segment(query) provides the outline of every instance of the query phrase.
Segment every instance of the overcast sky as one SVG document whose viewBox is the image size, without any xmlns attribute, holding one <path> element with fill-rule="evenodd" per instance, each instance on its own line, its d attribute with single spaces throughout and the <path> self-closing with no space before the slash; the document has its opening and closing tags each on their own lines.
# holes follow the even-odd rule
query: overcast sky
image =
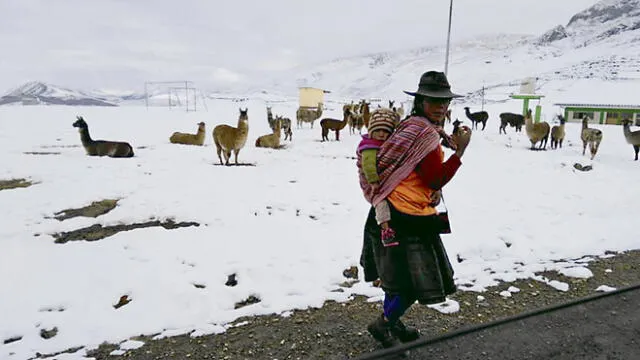
<svg viewBox="0 0 640 360">
<path fill-rule="evenodd" d="M 338 57 L 388 50 L 397 50 L 445 43 L 449 2 L 445 0 L 432 1 L 418 0 L 234 0 L 230 1 L 198 0 L 0 0 L 0 92 L 30 80 L 40 80 L 66 86 L 88 88 L 139 88 L 145 80 L 190 80 L 210 84 L 245 80 L 248 72 L 280 70 L 303 64 L 322 62 Z M 566 25 L 572 15 L 595 4 L 596 0 L 538 0 L 534 3 L 510 0 L 454 0 L 452 34 L 453 41 L 494 33 L 539 34 L 558 24 Z"/>
</svg>

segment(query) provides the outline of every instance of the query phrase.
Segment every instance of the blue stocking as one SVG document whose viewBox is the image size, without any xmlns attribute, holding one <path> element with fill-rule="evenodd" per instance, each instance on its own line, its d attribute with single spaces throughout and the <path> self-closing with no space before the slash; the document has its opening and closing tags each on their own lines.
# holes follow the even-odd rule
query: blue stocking
<svg viewBox="0 0 640 360">
<path fill-rule="evenodd" d="M 415 300 L 409 296 L 403 295 L 395 295 L 385 294 L 384 304 L 383 305 L 385 318 L 390 322 L 395 322 L 408 310 Z"/>
</svg>

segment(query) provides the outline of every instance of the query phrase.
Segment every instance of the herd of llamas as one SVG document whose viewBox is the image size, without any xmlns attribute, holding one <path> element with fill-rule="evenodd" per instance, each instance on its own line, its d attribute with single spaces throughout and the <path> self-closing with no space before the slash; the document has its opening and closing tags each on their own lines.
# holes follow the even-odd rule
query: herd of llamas
<svg viewBox="0 0 640 360">
<path fill-rule="evenodd" d="M 499 133 L 506 133 L 506 129 L 507 125 L 514 127 L 516 132 L 521 131 L 523 124 L 527 135 L 531 143 L 531 150 L 545 150 L 550 136 L 551 140 L 550 149 L 556 149 L 561 148 L 565 135 L 565 127 L 566 119 L 561 115 L 555 115 L 560 124 L 552 127 L 545 121 L 533 122 L 531 108 L 527 112 L 523 117 L 523 115 L 506 112 L 499 115 L 500 121 Z M 582 117 L 582 127 L 580 135 L 583 146 L 583 155 L 585 155 L 588 146 L 592 161 L 595 157 L 603 137 L 602 131 L 589 127 L 589 117 Z M 633 146 L 636 162 L 638 159 L 638 154 L 640 150 L 640 131 L 631 131 L 630 126 L 632 122 L 629 118 L 622 120 L 623 132 L 626 142 Z M 472 123 L 472 128 L 477 129 L 479 123 L 482 123 L 482 129 L 484 131 L 489 115 L 486 111 L 470 112 L 469 107 L 465 107 L 465 114 Z M 448 119 L 450 122 L 450 115 Z"/>
<path fill-rule="evenodd" d="M 533 122 L 531 109 L 524 115 L 507 112 L 499 114 L 500 121 L 499 134 L 506 133 L 506 126 L 514 127 L 516 132 L 521 132 L 523 124 L 527 136 L 531 143 L 531 150 L 545 150 L 551 136 L 550 149 L 561 149 L 565 135 L 565 119 L 560 115 L 555 115 L 560 124 L 552 127 L 545 121 Z M 247 141 L 249 128 L 248 119 L 248 108 L 240 109 L 236 126 L 222 124 L 215 127 L 212 133 L 213 141 L 220 164 L 230 165 L 231 156 L 234 155 L 234 163 L 238 165 L 238 155 L 241 149 L 245 147 Z M 330 132 L 335 133 L 335 140 L 340 141 L 340 131 L 349 126 L 349 134 L 362 133 L 362 129 L 368 127 L 371 111 L 369 102 L 363 100 L 342 105 L 342 120 L 328 117 L 320 119 L 321 133 L 321 141 L 328 141 Z M 102 140 L 93 140 L 89 134 L 88 123 L 79 115 L 73 125 L 79 129 L 82 145 L 89 156 L 134 157 L 133 147 L 128 143 Z M 273 115 L 271 106 L 267 106 L 267 121 L 272 132 L 258 137 L 255 142 L 255 147 L 282 149 L 281 138 L 284 132 L 284 140 L 293 141 L 292 119 L 279 115 Z M 589 148 L 592 161 L 596 155 L 603 137 L 601 130 L 589 127 L 589 118 L 585 116 L 582 120 L 581 138 L 583 145 L 583 156 Z M 170 143 L 200 146 L 204 145 L 206 134 L 205 122 L 199 122 L 196 134 L 175 132 L 169 138 Z M 304 123 L 309 123 L 312 129 L 315 121 L 322 117 L 323 103 L 318 103 L 317 107 L 300 107 L 296 113 L 297 128 L 301 128 Z M 622 121 L 623 133 L 627 143 L 633 146 L 636 161 L 640 150 L 640 131 L 630 131 L 631 120 L 626 119 Z M 477 129 L 481 123 L 484 131 L 490 115 L 485 111 L 471 112 L 469 107 L 465 107 L 465 115 L 472 123 L 472 128 Z M 403 118 L 405 113 L 403 106 L 397 107 L 391 99 L 387 107 L 398 114 L 399 119 Z M 446 121 L 451 123 L 451 109 L 446 113 Z M 457 119 L 453 123 L 454 129 L 462 123 Z"/>
</svg>

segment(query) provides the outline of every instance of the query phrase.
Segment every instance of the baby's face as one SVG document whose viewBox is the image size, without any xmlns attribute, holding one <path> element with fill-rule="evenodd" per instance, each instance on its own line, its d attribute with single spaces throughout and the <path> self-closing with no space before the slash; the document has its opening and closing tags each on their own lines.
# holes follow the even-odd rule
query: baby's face
<svg viewBox="0 0 640 360">
<path fill-rule="evenodd" d="M 390 134 L 390 133 L 384 130 L 376 130 L 371 133 L 371 138 L 377 140 L 381 141 L 385 141 L 389 138 Z"/>
</svg>

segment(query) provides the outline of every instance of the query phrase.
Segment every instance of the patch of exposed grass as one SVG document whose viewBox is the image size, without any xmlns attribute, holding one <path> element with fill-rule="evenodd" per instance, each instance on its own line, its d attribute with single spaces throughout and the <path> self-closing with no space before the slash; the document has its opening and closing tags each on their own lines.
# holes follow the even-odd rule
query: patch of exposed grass
<svg viewBox="0 0 640 360">
<path fill-rule="evenodd" d="M 66 209 L 58 212 L 54 214 L 54 218 L 60 221 L 63 221 L 67 219 L 81 216 L 86 217 L 91 217 L 95 218 L 99 216 L 107 213 L 114 209 L 117 205 L 118 201 L 117 199 L 107 199 L 99 201 L 93 202 L 89 205 L 81 208 L 73 209 Z"/>
<path fill-rule="evenodd" d="M 177 223 L 170 219 L 163 222 L 156 220 L 142 223 L 124 224 L 104 227 L 100 224 L 95 224 L 88 227 L 75 230 L 68 232 L 64 232 L 53 234 L 56 243 L 62 244 L 71 241 L 78 241 L 82 240 L 89 241 L 97 241 L 116 234 L 123 231 L 128 231 L 141 228 L 155 227 L 160 226 L 166 229 L 174 229 L 182 227 L 198 226 L 201 224 L 194 222 L 181 222 Z"/>
<path fill-rule="evenodd" d="M 5 190 L 17 188 L 25 188 L 30 186 L 34 184 L 34 183 L 25 179 L 21 178 L 20 179 L 0 180 L 0 191 Z"/>
</svg>

